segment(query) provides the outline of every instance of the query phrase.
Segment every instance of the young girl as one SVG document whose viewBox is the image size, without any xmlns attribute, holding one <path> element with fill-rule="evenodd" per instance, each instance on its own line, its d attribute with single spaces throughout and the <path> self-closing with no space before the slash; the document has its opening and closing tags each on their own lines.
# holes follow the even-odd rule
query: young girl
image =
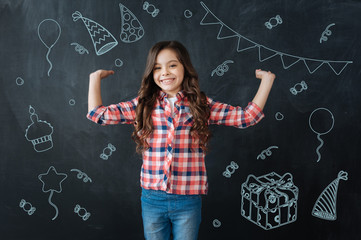
<svg viewBox="0 0 361 240">
<path fill-rule="evenodd" d="M 170 239 L 171 233 L 175 240 L 197 239 L 199 226 L 201 221 L 201 196 L 207 193 L 208 186 L 204 159 L 210 137 L 208 125 L 213 124 L 232 126 L 239 128 L 245 128 L 256 124 L 264 117 L 263 110 L 275 78 L 273 73 L 260 70 L 255 71 L 256 78 L 261 79 L 259 88 L 253 100 L 244 109 L 215 101 L 200 91 L 198 76 L 192 64 L 186 48 L 177 41 L 165 41 L 155 44 L 149 51 L 144 74 L 137 97 L 129 101 L 107 106 L 102 106 L 101 91 L 101 80 L 114 73 L 113 71 L 99 70 L 90 74 L 88 104 L 88 118 L 96 123 L 104 125 L 113 124 L 134 124 L 135 128 L 132 137 L 137 145 L 137 152 L 142 154 L 143 161 L 140 180 L 142 189 L 141 204 L 145 239 Z"/>
</svg>

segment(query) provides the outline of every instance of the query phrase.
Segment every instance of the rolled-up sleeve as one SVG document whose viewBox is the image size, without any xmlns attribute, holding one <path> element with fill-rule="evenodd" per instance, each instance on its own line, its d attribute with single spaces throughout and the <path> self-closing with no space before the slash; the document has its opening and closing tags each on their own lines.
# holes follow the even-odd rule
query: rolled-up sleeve
<svg viewBox="0 0 361 240">
<path fill-rule="evenodd" d="M 138 97 L 131 100 L 132 101 L 121 102 L 117 104 L 113 104 L 108 106 L 102 106 L 104 105 L 99 106 L 87 113 L 87 118 L 92 121 L 98 124 L 104 125 L 121 124 L 133 124 L 135 120 L 135 110 L 138 103 Z"/>
<path fill-rule="evenodd" d="M 213 124 L 221 125 L 232 126 L 239 128 L 246 128 L 254 125 L 258 123 L 264 116 L 264 114 L 258 105 L 252 102 L 251 102 L 244 108 L 237 106 L 236 107 L 223 103 L 218 102 L 208 97 L 208 103 L 210 107 L 211 111 L 210 117 L 208 123 Z"/>
</svg>

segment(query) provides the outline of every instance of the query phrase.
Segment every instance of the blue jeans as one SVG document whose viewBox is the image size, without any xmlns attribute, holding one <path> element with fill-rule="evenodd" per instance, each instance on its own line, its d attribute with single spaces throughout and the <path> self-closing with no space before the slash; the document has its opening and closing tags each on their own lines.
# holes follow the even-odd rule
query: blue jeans
<svg viewBox="0 0 361 240">
<path fill-rule="evenodd" d="M 163 191 L 142 189 L 141 203 L 142 207 L 142 214 L 144 230 L 144 235 L 147 240 L 167 240 L 171 239 L 171 232 L 173 236 L 173 240 L 196 240 L 198 235 L 199 226 L 201 221 L 201 208 L 202 202 L 201 195 L 183 195 L 169 194 Z"/>
</svg>

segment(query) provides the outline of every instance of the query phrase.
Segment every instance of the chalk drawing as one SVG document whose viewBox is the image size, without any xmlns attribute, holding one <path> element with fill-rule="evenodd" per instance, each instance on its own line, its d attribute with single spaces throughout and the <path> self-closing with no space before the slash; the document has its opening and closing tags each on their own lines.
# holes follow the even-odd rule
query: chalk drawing
<svg viewBox="0 0 361 240">
<path fill-rule="evenodd" d="M 328 133 L 333 129 L 334 123 L 334 117 L 331 111 L 325 108 L 317 108 L 310 114 L 309 119 L 309 125 L 312 131 L 316 134 L 317 134 L 317 138 L 320 142 L 320 145 L 317 147 L 316 152 L 318 156 L 317 162 L 319 162 L 321 159 L 321 155 L 319 151 L 321 147 L 322 147 L 324 142 L 323 141 L 320 137 L 322 135 L 324 135 Z M 332 121 L 331 127 L 327 130 L 323 132 L 319 132 L 315 130 L 312 126 L 311 119 L 312 121 L 312 116 L 318 111 L 326 111 L 330 114 Z"/>
<path fill-rule="evenodd" d="M 85 54 L 83 53 L 89 54 L 89 51 L 81 45 L 77 43 L 72 43 L 69 45 L 75 46 L 75 51 L 82 55 Z"/>
<path fill-rule="evenodd" d="M 307 69 L 311 75 L 323 65 L 328 65 L 331 69 L 336 75 L 340 75 L 347 65 L 353 63 L 352 61 L 342 61 L 326 60 L 316 59 L 304 57 L 288 54 L 283 52 L 277 51 L 255 42 L 238 33 L 229 27 L 214 15 L 203 2 L 199 2 L 206 11 L 206 13 L 202 19 L 199 25 L 220 25 L 220 28 L 217 37 L 218 40 L 232 38 L 238 38 L 237 52 L 240 52 L 255 48 L 258 48 L 258 53 L 259 61 L 262 62 L 270 59 L 276 56 L 279 56 L 281 60 L 284 69 L 287 69 L 299 62 L 303 62 Z"/>
<path fill-rule="evenodd" d="M 327 186 L 318 198 L 313 208 L 312 213 L 313 216 L 326 220 L 333 221 L 337 219 L 337 214 L 336 210 L 337 206 L 336 204 L 337 200 L 337 194 L 339 182 L 339 180 L 348 180 L 348 173 L 343 171 L 340 171 L 337 178 Z"/>
<path fill-rule="evenodd" d="M 269 21 L 265 22 L 265 26 L 269 29 L 271 29 L 275 27 L 283 22 L 281 17 L 279 15 L 275 15 L 277 16 L 271 18 Z"/>
<path fill-rule="evenodd" d="M 193 15 L 193 14 L 190 10 L 186 9 L 184 12 L 184 16 L 187 18 L 191 18 Z"/>
<path fill-rule="evenodd" d="M 295 86 L 291 88 L 290 87 L 290 92 L 294 95 L 296 95 L 301 92 L 308 89 L 308 87 L 305 81 L 301 81 L 300 83 L 295 84 Z"/>
<path fill-rule="evenodd" d="M 70 99 L 69 101 L 69 105 L 72 106 L 74 106 L 76 102 L 74 99 Z"/>
<path fill-rule="evenodd" d="M 284 115 L 282 113 L 278 112 L 275 114 L 275 116 L 276 120 L 280 121 L 284 119 Z"/>
<path fill-rule="evenodd" d="M 229 69 L 228 65 L 226 64 L 231 63 L 235 63 L 231 60 L 226 60 L 215 69 L 212 71 L 211 76 L 213 76 L 215 72 L 218 76 L 223 76 L 225 72 L 227 72 Z"/>
<path fill-rule="evenodd" d="M 78 204 L 77 203 L 74 209 L 74 212 L 78 214 L 78 216 L 82 218 L 84 222 L 85 221 L 88 220 L 91 214 L 84 208 L 82 207 Z"/>
<path fill-rule="evenodd" d="M 221 222 L 217 219 L 214 219 L 213 221 L 213 225 L 215 228 L 219 228 L 221 226 Z"/>
<path fill-rule="evenodd" d="M 48 150 L 52 148 L 53 147 L 53 143 L 52 138 L 53 128 L 50 124 L 45 121 L 39 120 L 34 108 L 30 105 L 29 108 L 30 118 L 32 122 L 27 128 L 26 131 L 25 136 L 27 140 L 32 142 L 34 150 L 37 152 L 43 152 Z"/>
<path fill-rule="evenodd" d="M 239 168 L 238 164 L 233 161 L 231 161 L 230 165 L 227 166 L 225 171 L 223 172 L 223 176 L 227 177 L 228 178 L 232 177 L 231 176 L 235 171 L 235 170 Z"/>
<path fill-rule="evenodd" d="M 84 181 L 85 183 L 89 181 L 90 182 L 92 182 L 92 179 L 90 177 L 89 178 L 87 174 L 83 172 L 78 169 L 72 169 L 69 171 L 73 171 L 78 172 L 77 177 L 79 179 L 83 179 L 83 183 Z"/>
<path fill-rule="evenodd" d="M 261 152 L 257 157 L 258 160 L 259 158 L 263 160 L 267 157 L 265 156 L 271 156 L 272 154 L 271 149 L 278 149 L 278 146 L 271 146 Z"/>
<path fill-rule="evenodd" d="M 43 19 L 38 26 L 38 36 L 42 43 L 46 46 L 48 50 L 46 56 L 46 58 L 50 66 L 48 70 L 47 75 L 50 76 L 50 72 L 52 68 L 52 64 L 50 60 L 49 61 L 49 56 L 50 52 L 53 47 L 57 42 L 60 37 L 61 33 L 61 28 L 57 21 L 56 21 L 53 19 Z M 55 25 L 55 26 L 57 29 L 57 35 L 51 34 L 52 35 L 51 39 L 54 40 L 49 43 L 46 43 L 48 42 L 43 40 L 49 38 L 43 35 L 44 34 L 41 30 L 41 25 L 48 25 L 50 24 Z"/>
<path fill-rule="evenodd" d="M 156 17 L 160 11 L 160 10 L 156 8 L 153 4 L 151 4 L 146 1 L 145 1 L 143 5 L 143 10 L 147 11 L 147 13 L 149 13 L 152 17 Z"/>
<path fill-rule="evenodd" d="M 116 60 L 115 58 L 115 65 L 116 67 L 120 67 L 123 66 L 123 61 L 121 59 L 117 58 Z"/>
<path fill-rule="evenodd" d="M 20 77 L 17 77 L 16 79 L 16 83 L 18 86 L 22 86 L 24 84 L 24 80 Z"/>
<path fill-rule="evenodd" d="M 38 175 L 38 179 L 42 182 L 43 185 L 42 188 L 43 193 L 50 192 L 49 198 L 48 199 L 48 203 L 52 206 L 53 206 L 56 212 L 54 217 L 51 219 L 54 220 L 57 218 L 58 214 L 58 209 L 56 205 L 52 202 L 52 197 L 54 192 L 58 193 L 62 193 L 62 188 L 61 183 L 67 178 L 67 174 L 63 173 L 58 173 L 55 168 L 55 167 L 51 166 L 46 173 L 45 173 Z M 53 183 L 55 182 L 56 184 Z"/>
<path fill-rule="evenodd" d="M 75 11 L 72 15 L 74 23 L 80 19 L 82 20 L 87 29 L 93 43 L 94 48 L 96 53 L 98 56 L 106 53 L 116 46 L 118 42 L 110 32 L 104 27 L 98 23 L 92 20 L 82 16 L 82 15 L 79 11 Z"/>
<path fill-rule="evenodd" d="M 139 40 L 143 37 L 145 32 L 143 27 L 137 18 L 128 8 L 121 4 L 119 4 L 121 16 L 121 28 L 120 39 L 125 43 L 130 43 L 135 42 Z"/>
<path fill-rule="evenodd" d="M 329 24 L 323 32 L 320 39 L 320 43 L 324 42 L 322 41 L 326 41 L 328 40 L 327 36 L 330 36 L 332 34 L 331 30 L 328 29 L 336 24 L 334 23 L 331 24 Z"/>
<path fill-rule="evenodd" d="M 23 199 L 22 198 L 19 204 L 20 208 L 21 208 L 26 212 L 27 212 L 28 215 L 32 215 L 36 210 L 36 208 L 32 206 L 32 204 Z"/>
<path fill-rule="evenodd" d="M 109 142 L 108 146 L 103 149 L 103 153 L 100 154 L 100 158 L 104 160 L 108 160 L 108 159 L 116 149 L 115 146 L 114 146 L 110 143 Z"/>
<path fill-rule="evenodd" d="M 241 215 L 251 222 L 264 229 L 267 230 L 273 229 L 297 221 L 297 215 L 298 187 L 293 184 L 293 177 L 289 172 L 281 176 L 274 172 L 271 173 L 257 177 L 252 174 L 248 176 L 246 181 L 241 186 Z"/>
</svg>

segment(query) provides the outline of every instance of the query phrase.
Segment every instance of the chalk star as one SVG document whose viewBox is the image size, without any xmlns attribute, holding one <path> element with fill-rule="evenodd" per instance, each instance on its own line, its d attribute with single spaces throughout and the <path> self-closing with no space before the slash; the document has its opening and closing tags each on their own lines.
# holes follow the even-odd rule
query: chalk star
<svg viewBox="0 0 361 240">
<path fill-rule="evenodd" d="M 60 193 L 62 190 L 61 183 L 67 178 L 67 174 L 62 173 L 58 173 L 55 168 L 56 167 L 51 166 L 46 173 L 41 174 L 38 176 L 39 180 L 43 183 L 42 190 L 44 192 L 54 191 L 58 193 Z"/>
</svg>

